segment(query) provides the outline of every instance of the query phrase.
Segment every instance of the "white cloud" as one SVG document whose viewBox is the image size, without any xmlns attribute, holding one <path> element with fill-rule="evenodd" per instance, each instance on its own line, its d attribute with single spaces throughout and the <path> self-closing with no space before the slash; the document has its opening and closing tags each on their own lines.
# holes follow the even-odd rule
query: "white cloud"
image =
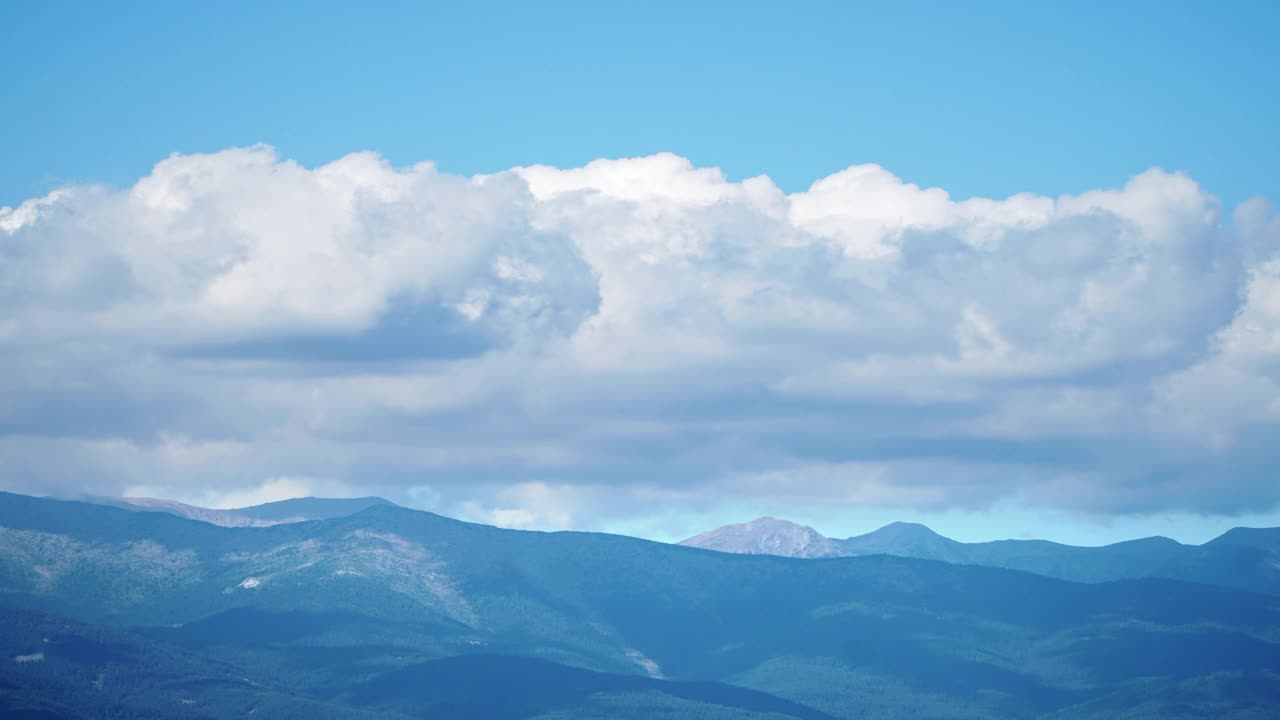
<svg viewBox="0 0 1280 720">
<path fill-rule="evenodd" d="M 37 312 L 39 321 L 104 335 L 113 342 L 133 334 L 146 344 L 172 345 L 202 341 L 222 341 L 284 333 L 352 333 L 368 327 L 395 302 L 423 302 L 444 307 L 464 304 L 481 292 L 487 299 L 484 310 L 466 320 L 492 319 L 504 335 L 558 322 L 558 314 L 589 312 L 590 278 L 568 243 L 533 231 L 523 217 L 529 197 L 522 183 L 503 178 L 474 180 L 438 174 L 428 163 L 397 171 L 372 154 L 354 154 L 312 171 L 280 159 L 267 147 L 168 158 L 125 193 L 92 188 L 64 189 L 5 214 L 6 300 Z M 547 293 L 582 293 L 577 306 Z"/>
<path fill-rule="evenodd" d="M 1174 428 L 1219 450 L 1231 449 L 1238 433 L 1249 428 L 1274 427 L 1280 423 L 1280 260 L 1270 260 L 1252 268 L 1245 286 L 1243 302 L 1231 323 L 1214 334 L 1209 354 L 1191 367 L 1159 380 L 1157 387 L 1162 403 L 1161 408 Z"/>
<path fill-rule="evenodd" d="M 205 506 L 221 509 L 230 509 L 246 507 L 293 498 L 311 496 L 315 494 L 312 482 L 304 478 L 283 477 L 270 479 L 252 488 L 230 491 L 211 495 L 209 499 L 204 501 Z"/>
<path fill-rule="evenodd" d="M 291 489 L 278 478 L 332 477 L 325 491 L 378 492 L 506 524 L 557 528 L 588 517 L 747 493 L 827 502 L 970 506 L 1014 496 L 1108 511 L 1207 505 L 1222 511 L 1268 507 L 1280 498 L 1248 470 L 1279 460 L 1255 440 L 1279 423 L 1280 225 L 1266 200 L 1253 200 L 1236 210 L 1234 227 L 1223 226 L 1217 201 L 1184 175 L 1151 169 L 1118 188 L 1060 197 L 954 200 L 942 189 L 911 186 L 874 164 L 849 168 L 788 196 L 764 176 L 738 181 L 674 155 L 595 161 L 581 168 L 528 167 L 472 178 L 448 175 L 427 164 L 398 169 L 365 152 L 311 170 L 256 147 L 168 158 L 130 189 L 72 186 L 0 213 L 0 454 L 15 489 L 112 491 L 145 483 L 176 498 L 205 492 L 243 499 Z"/>
<path fill-rule="evenodd" d="M 310 497 L 354 497 L 358 494 L 345 484 L 329 479 L 302 477 L 273 477 L 260 482 L 239 485 L 231 484 L 193 488 L 185 492 L 175 492 L 174 485 L 135 485 L 125 488 L 121 494 L 126 497 L 160 497 L 177 500 L 197 506 L 218 509 L 236 509 L 295 498 Z"/>
</svg>

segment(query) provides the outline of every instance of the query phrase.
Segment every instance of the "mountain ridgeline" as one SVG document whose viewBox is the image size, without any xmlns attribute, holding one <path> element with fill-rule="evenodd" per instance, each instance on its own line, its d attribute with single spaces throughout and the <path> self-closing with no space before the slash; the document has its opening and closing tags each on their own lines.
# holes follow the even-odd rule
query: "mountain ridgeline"
<svg viewBox="0 0 1280 720">
<path fill-rule="evenodd" d="M 1014 569 L 1077 582 L 1095 582 L 1158 577 L 1225 586 L 1280 595 L 1280 528 L 1236 528 L 1201 546 L 1184 545 L 1168 538 L 1152 537 L 1096 547 L 1071 546 L 1040 540 L 1004 540 L 966 544 L 939 535 L 922 524 L 895 522 L 870 533 L 843 539 L 828 538 L 809 527 L 772 518 L 762 518 L 748 523 L 725 526 L 682 541 L 682 545 L 741 554 L 767 554 L 798 558 L 867 556 L 876 554 Z"/>
<path fill-rule="evenodd" d="M 375 505 L 391 505 L 389 501 L 375 497 L 353 498 L 321 498 L 311 497 L 295 498 L 235 509 L 214 509 L 190 505 L 174 501 L 141 497 L 108 498 L 102 497 L 87 497 L 85 501 L 138 511 L 165 512 L 182 517 L 228 527 L 263 527 L 278 524 L 324 519 L 346 516 Z"/>
<path fill-rule="evenodd" d="M 1228 587 L 1158 578 L 1082 583 L 1014 570 L 879 554 L 809 559 L 717 552 L 606 534 L 503 530 L 377 502 L 338 518 L 231 528 L 174 515 L 0 493 L 0 716 L 17 718 L 141 717 L 488 718 L 850 719 L 855 718 L 1267 718 L 1280 706 L 1280 604 L 1275 596 Z M 1231 542 L 1253 549 L 1257 541 L 1246 533 Z"/>
</svg>

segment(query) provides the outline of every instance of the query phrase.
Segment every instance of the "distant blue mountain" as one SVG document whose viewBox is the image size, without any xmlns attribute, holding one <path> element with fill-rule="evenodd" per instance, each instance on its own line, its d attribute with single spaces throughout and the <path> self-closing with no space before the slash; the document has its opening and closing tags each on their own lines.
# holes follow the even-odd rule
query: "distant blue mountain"
<svg viewBox="0 0 1280 720">
<path fill-rule="evenodd" d="M 228 527 L 242 527 L 261 526 L 332 518 L 346 516 L 376 505 L 392 505 L 389 501 L 376 497 L 348 498 L 321 498 L 311 497 L 295 498 L 235 509 L 216 509 L 190 505 L 169 500 L 140 497 L 111 498 L 107 497 L 85 497 L 84 501 L 137 511 L 165 512 L 182 517 Z"/>
<path fill-rule="evenodd" d="M 826 538 L 810 528 L 770 518 L 766 528 L 757 521 L 741 525 L 732 525 L 685 540 L 680 544 L 727 552 L 781 555 L 791 557 L 889 555 L 1013 569 L 1074 581 L 1097 582 L 1148 577 L 1159 577 L 1212 584 L 1269 593 L 1280 593 L 1280 528 L 1236 528 L 1201 546 L 1184 545 L 1165 537 L 1144 538 L 1097 547 L 1078 547 L 1041 540 L 1004 540 L 967 544 L 941 536 L 922 524 L 895 522 L 870 533 L 845 539 Z M 804 550 L 771 539 L 786 536 L 803 536 Z M 812 553 L 811 548 L 821 548 L 821 553 Z M 745 532 L 756 527 L 763 532 Z"/>
</svg>

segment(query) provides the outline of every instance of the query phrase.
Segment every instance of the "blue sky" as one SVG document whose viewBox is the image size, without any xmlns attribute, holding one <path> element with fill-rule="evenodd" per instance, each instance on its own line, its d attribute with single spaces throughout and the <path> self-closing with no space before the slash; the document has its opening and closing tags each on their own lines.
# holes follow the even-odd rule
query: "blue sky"
<svg viewBox="0 0 1280 720">
<path fill-rule="evenodd" d="M 518 3 L 473 7 L 396 3 L 47 3 L 0 3 L 0 66 L 6 71 L 0 143 L 0 392 L 0 487 L 29 493 L 139 493 L 227 507 L 300 494 L 372 494 L 470 519 L 522 527 L 608 529 L 670 540 L 761 514 L 787 516 L 843 537 L 895 520 L 920 520 L 964 540 L 1035 535 L 1089 544 L 1159 533 L 1198 543 L 1235 524 L 1279 524 L 1280 410 L 1280 156 L 1276 3 Z"/>
<path fill-rule="evenodd" d="M 1272 87 L 1280 65 L 1273 35 L 1280 11 L 1272 2 L 872 3 L 439 3 L 71 3 L 53 2 L 0 5 L 6 112 L 0 115 L 0 203 L 10 205 L 67 181 L 131 182 L 170 152 L 208 151 L 263 142 L 306 164 L 320 164 L 357 149 L 377 150 L 398 165 L 433 159 L 444 169 L 467 174 L 536 163 L 574 166 L 598 157 L 627 157 L 669 150 L 738 178 L 767 173 L 785 190 L 802 190 L 815 179 L 855 163 L 878 162 L 910 182 L 946 188 L 957 197 L 1076 192 L 1115 183 L 1153 166 L 1187 171 L 1231 205 L 1252 195 L 1278 195 L 1280 100 Z"/>
</svg>

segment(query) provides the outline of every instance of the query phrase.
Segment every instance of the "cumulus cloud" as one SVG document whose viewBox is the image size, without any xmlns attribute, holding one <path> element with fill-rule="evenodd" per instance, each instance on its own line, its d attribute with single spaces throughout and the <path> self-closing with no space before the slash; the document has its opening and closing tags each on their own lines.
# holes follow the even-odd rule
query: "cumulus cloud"
<svg viewBox="0 0 1280 720">
<path fill-rule="evenodd" d="M 526 220 L 527 192 L 521 182 L 505 177 L 472 180 L 439 174 L 428 163 L 397 172 L 373 154 L 354 154 L 313 171 L 279 159 L 271 149 L 260 147 L 203 155 L 170 157 L 124 193 L 98 188 L 68 188 L 3 212 L 0 224 L 6 231 L 4 302 L 33 311 L 10 320 L 32 322 L 28 327 L 9 325 L 9 334 L 35 335 L 63 330 L 92 333 L 114 343 L 131 339 L 149 347 L 328 334 L 345 335 L 368 329 L 393 306 L 453 309 L 499 342 L 521 334 L 570 330 L 592 306 L 591 274 L 568 242 L 537 233 Z"/>
<path fill-rule="evenodd" d="M 1280 223 L 1267 200 L 1249 200 L 1225 223 L 1217 200 L 1185 175 L 1152 169 L 1117 187 L 1069 196 L 955 200 L 940 188 L 917 188 L 875 165 L 853 166 L 788 195 L 765 176 L 736 181 L 673 155 L 592 162 L 581 168 L 525 167 L 476 177 L 449 176 L 427 163 L 399 169 L 366 152 L 311 169 L 257 147 L 167 158 L 129 189 L 73 185 L 0 212 L 0 456 L 6 487 L 31 492 L 119 492 L 142 485 L 171 497 L 262 498 L 311 477 L 308 488 L 369 493 L 506 524 L 557 527 L 744 496 L 829 503 L 972 508 L 1009 498 L 1105 513 L 1182 509 L 1227 513 L 1271 508 L 1280 496 L 1268 473 L 1280 458 L 1268 442 L 1280 420 Z"/>
</svg>

